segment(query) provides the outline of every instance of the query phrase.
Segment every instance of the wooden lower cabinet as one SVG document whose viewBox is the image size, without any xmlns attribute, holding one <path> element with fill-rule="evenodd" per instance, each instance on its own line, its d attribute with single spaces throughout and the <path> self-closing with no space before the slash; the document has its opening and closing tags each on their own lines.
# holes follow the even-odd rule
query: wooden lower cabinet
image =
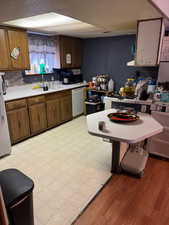
<svg viewBox="0 0 169 225">
<path fill-rule="evenodd" d="M 12 145 L 20 141 L 37 134 L 48 129 L 56 126 L 72 119 L 72 100 L 71 91 L 62 91 L 62 92 L 32 97 L 6 102 L 6 106 L 9 128 L 11 139 Z"/>
<path fill-rule="evenodd" d="M 33 105 L 29 106 L 29 111 L 30 125 L 31 133 L 32 135 L 42 132 L 40 131 L 44 131 L 47 127 L 46 111 L 46 107 L 45 103 L 40 103 Z"/>
<path fill-rule="evenodd" d="M 60 100 L 58 99 L 54 99 L 56 100 L 51 100 L 46 102 L 47 116 L 47 121 L 49 129 L 51 127 L 57 126 L 56 125 L 60 124 L 61 119 L 60 114 Z"/>
<path fill-rule="evenodd" d="M 61 122 L 65 122 L 72 119 L 72 99 L 71 95 L 69 95 L 61 97 L 60 101 L 61 113 Z"/>
<path fill-rule="evenodd" d="M 8 123 L 9 127 L 10 135 L 12 144 L 22 140 L 30 136 L 29 118 L 27 108 L 20 108 L 22 109 L 18 109 L 7 112 Z"/>
</svg>

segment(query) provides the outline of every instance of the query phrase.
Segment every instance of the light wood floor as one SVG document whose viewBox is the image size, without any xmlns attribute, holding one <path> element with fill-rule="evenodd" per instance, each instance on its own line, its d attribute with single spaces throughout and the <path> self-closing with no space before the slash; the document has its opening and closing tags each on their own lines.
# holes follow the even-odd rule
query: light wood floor
<svg viewBox="0 0 169 225">
<path fill-rule="evenodd" d="M 144 177 L 141 179 L 133 178 L 126 175 L 114 175 L 109 182 L 96 198 L 75 223 L 74 225 L 169 225 L 169 162 L 153 158 L 150 158 L 148 162 Z"/>
</svg>

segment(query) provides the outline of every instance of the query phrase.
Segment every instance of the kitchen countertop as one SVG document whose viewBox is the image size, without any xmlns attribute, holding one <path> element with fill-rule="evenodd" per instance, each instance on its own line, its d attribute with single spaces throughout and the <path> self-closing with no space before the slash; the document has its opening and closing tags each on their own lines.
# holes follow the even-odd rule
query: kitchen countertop
<svg viewBox="0 0 169 225">
<path fill-rule="evenodd" d="M 106 105 L 106 109 L 112 108 L 112 102 L 121 103 L 137 104 L 143 105 L 147 105 L 151 106 L 152 104 L 155 105 L 169 106 L 169 102 L 164 102 L 158 101 L 148 100 L 150 99 L 146 100 L 130 99 L 117 99 L 119 98 L 109 97 L 105 96 L 104 98 L 104 102 Z"/>
<path fill-rule="evenodd" d="M 127 99 L 122 99 L 111 97 L 105 97 L 105 100 L 109 100 L 113 102 L 122 102 L 127 103 L 140 104 L 151 105 L 153 101 L 151 100 L 143 100 L 133 99 L 129 99 L 125 98 Z"/>
<path fill-rule="evenodd" d="M 19 99 L 29 97 L 46 94 L 57 92 L 61 91 L 74 89 L 87 86 L 86 85 L 86 83 L 81 83 L 66 85 L 61 84 L 55 85 L 55 88 L 51 88 L 47 91 L 43 91 L 43 89 L 41 88 L 37 89 L 33 89 L 31 88 L 37 84 L 35 83 L 33 84 L 31 84 L 19 86 L 10 87 L 7 89 L 7 93 L 8 94 L 4 95 L 4 101 L 7 101 Z"/>
<path fill-rule="evenodd" d="M 87 118 L 88 132 L 93 135 L 104 138 L 107 138 L 115 141 L 119 141 L 129 143 L 127 144 L 137 143 L 148 138 L 157 134 L 163 131 L 163 126 L 155 120 L 152 116 L 148 114 L 140 113 L 138 114 L 140 118 L 139 120 L 134 122 L 128 123 L 117 123 L 111 122 L 107 116 L 109 113 L 116 112 L 116 110 L 114 109 L 111 109 L 107 110 L 92 114 L 87 116 Z M 104 121 L 105 123 L 106 128 L 107 132 L 101 131 L 98 126 L 99 121 Z"/>
</svg>

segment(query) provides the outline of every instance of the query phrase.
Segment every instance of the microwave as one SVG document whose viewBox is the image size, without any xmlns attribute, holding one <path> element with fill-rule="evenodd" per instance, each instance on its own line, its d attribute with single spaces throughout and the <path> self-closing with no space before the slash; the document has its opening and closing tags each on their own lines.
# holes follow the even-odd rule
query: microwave
<svg viewBox="0 0 169 225">
<path fill-rule="evenodd" d="M 66 85 L 71 84 L 73 84 L 83 82 L 83 75 L 81 74 L 81 70 L 79 69 L 57 69 L 58 80 L 62 82 L 62 83 Z M 54 71 L 55 73 L 55 70 Z"/>
</svg>

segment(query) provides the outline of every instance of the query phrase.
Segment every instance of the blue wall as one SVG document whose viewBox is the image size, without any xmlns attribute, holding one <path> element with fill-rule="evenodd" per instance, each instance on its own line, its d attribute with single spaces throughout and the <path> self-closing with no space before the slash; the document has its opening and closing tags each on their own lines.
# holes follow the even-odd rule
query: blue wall
<svg viewBox="0 0 169 225">
<path fill-rule="evenodd" d="M 128 61 L 133 60 L 133 56 L 131 51 L 131 47 L 134 42 L 135 44 L 135 35 L 126 35 L 128 36 L 107 37 L 101 38 L 97 38 L 85 39 L 84 42 L 84 52 L 83 65 L 82 69 L 84 77 L 84 80 L 88 81 L 92 79 L 92 77 L 93 77 L 99 74 L 109 74 L 111 78 L 115 81 L 115 87 L 117 91 L 124 84 L 126 80 L 126 79 L 132 75 L 134 75 L 135 68 L 131 67 L 127 67 L 126 64 Z"/>
</svg>

